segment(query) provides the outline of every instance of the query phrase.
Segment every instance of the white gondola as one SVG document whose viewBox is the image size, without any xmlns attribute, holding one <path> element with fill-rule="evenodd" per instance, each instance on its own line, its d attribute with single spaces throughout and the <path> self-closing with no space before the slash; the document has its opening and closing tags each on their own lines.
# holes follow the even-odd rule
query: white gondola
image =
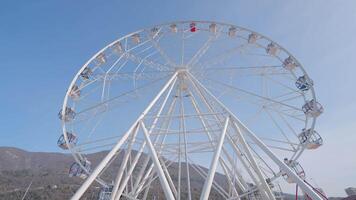
<svg viewBox="0 0 356 200">
<path fill-rule="evenodd" d="M 304 169 L 302 167 L 297 161 L 289 160 L 286 158 L 284 160 L 285 164 L 289 166 L 301 179 L 305 180 L 305 176 L 306 177 Z M 293 179 L 290 177 L 285 173 L 282 174 L 282 175 L 285 180 L 289 183 L 294 183 Z"/>
<path fill-rule="evenodd" d="M 196 27 L 196 23 L 192 22 L 191 24 L 190 22 L 190 32 L 196 32 L 197 28 Z"/>
<path fill-rule="evenodd" d="M 74 85 L 71 89 L 69 93 L 69 97 L 70 97 L 74 100 L 78 100 L 80 97 L 81 92 L 78 86 L 76 85 Z"/>
<path fill-rule="evenodd" d="M 232 26 L 231 26 L 228 31 L 228 36 L 231 37 L 235 37 L 237 32 L 237 31 L 236 27 Z"/>
<path fill-rule="evenodd" d="M 256 43 L 257 39 L 258 39 L 258 35 L 254 33 L 251 33 L 248 37 L 248 43 L 252 44 Z"/>
<path fill-rule="evenodd" d="M 314 130 L 310 129 L 306 130 L 307 129 L 303 129 L 303 130 L 298 136 L 300 143 L 306 146 L 307 149 L 315 149 L 319 147 L 323 144 L 323 140 L 321 136 Z"/>
<path fill-rule="evenodd" d="M 278 50 L 278 46 L 273 43 L 272 43 L 268 44 L 268 45 L 266 49 L 266 52 L 270 55 L 275 56 L 277 54 Z"/>
<path fill-rule="evenodd" d="M 266 181 L 270 188 L 273 189 L 275 187 L 273 183 L 270 178 L 267 178 Z"/>
<path fill-rule="evenodd" d="M 153 37 L 157 36 L 159 29 L 156 27 L 155 27 L 151 29 L 150 32 L 150 36 Z"/>
<path fill-rule="evenodd" d="M 90 79 L 90 75 L 91 76 L 93 72 L 92 71 L 89 67 L 87 67 L 80 73 L 80 77 L 85 80 L 86 80 Z"/>
<path fill-rule="evenodd" d="M 68 122 L 74 120 L 76 114 L 74 110 L 72 108 L 68 107 L 66 107 L 64 114 L 63 116 L 62 109 L 59 111 L 58 116 L 60 120 L 65 120 L 63 121 Z"/>
<path fill-rule="evenodd" d="M 140 35 L 138 34 L 133 34 L 135 35 L 131 35 L 133 36 L 131 37 L 133 42 L 136 44 L 140 43 L 141 39 L 140 40 Z"/>
<path fill-rule="evenodd" d="M 301 76 L 300 76 L 297 80 L 295 84 L 297 88 L 301 90 L 302 91 L 306 91 L 310 89 L 313 85 L 313 81 L 305 75 Z"/>
<path fill-rule="evenodd" d="M 217 32 L 217 25 L 214 23 L 213 23 L 209 25 L 209 30 L 211 33 L 216 34 Z"/>
<path fill-rule="evenodd" d="M 171 24 L 170 27 L 171 32 L 176 33 L 178 32 L 178 29 L 176 24 Z"/>
<path fill-rule="evenodd" d="M 255 192 L 251 192 L 247 195 L 247 199 L 252 200 L 263 200 L 261 194 L 260 195 L 259 191 L 253 191 Z"/>
<path fill-rule="evenodd" d="M 69 170 L 69 177 L 79 177 L 83 179 L 85 179 L 87 176 L 87 172 L 90 172 L 91 170 L 91 162 L 86 159 L 82 161 L 81 162 L 81 163 L 85 169 L 84 169 L 76 162 L 74 162 L 71 166 Z"/>
<path fill-rule="evenodd" d="M 285 59 L 283 63 L 283 67 L 288 70 L 292 70 L 296 68 L 297 65 L 294 59 L 290 56 L 289 57 Z"/>
<path fill-rule="evenodd" d="M 110 200 L 111 198 L 112 191 L 113 189 L 113 185 L 109 184 L 111 185 L 105 186 L 104 186 L 100 189 L 98 197 L 98 200 Z"/>
<path fill-rule="evenodd" d="M 123 52 L 123 47 L 120 41 L 118 41 L 112 45 L 114 52 L 118 53 L 119 54 Z"/>
<path fill-rule="evenodd" d="M 104 53 L 100 53 L 95 59 L 96 63 L 98 66 L 103 64 L 106 63 L 106 57 Z"/>
<path fill-rule="evenodd" d="M 65 150 L 69 148 L 68 145 L 69 143 L 69 145 L 73 146 L 76 145 L 77 141 L 77 136 L 75 134 L 69 133 L 67 131 L 66 136 L 67 134 L 68 143 L 67 145 L 67 142 L 66 142 L 63 134 L 60 136 L 57 142 L 57 145 L 61 148 Z"/>
<path fill-rule="evenodd" d="M 321 104 L 314 100 L 314 99 L 312 100 L 311 100 L 303 105 L 302 109 L 304 113 L 308 116 L 313 117 L 318 117 L 324 110 Z"/>
</svg>

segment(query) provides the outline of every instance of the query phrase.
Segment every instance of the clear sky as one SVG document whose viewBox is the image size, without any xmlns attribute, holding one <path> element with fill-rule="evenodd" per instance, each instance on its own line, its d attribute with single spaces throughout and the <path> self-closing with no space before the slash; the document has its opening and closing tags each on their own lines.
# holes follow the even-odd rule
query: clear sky
<svg viewBox="0 0 356 200">
<path fill-rule="evenodd" d="M 13 146 L 32 151 L 58 151 L 56 141 L 61 132 L 60 125 L 57 114 L 61 106 L 66 89 L 79 67 L 97 51 L 115 39 L 138 29 L 160 23 L 178 20 L 211 20 L 231 23 L 251 29 L 270 37 L 289 50 L 304 66 L 314 81 L 317 97 L 325 108 L 325 112 L 318 120 L 317 129 L 324 139 L 326 144 L 321 148 L 304 154 L 301 161 L 309 176 L 330 195 L 345 195 L 343 189 L 348 186 L 356 186 L 356 81 L 355 77 L 356 71 L 356 1 L 351 0 L 333 1 L 320 0 L 276 1 L 221 1 L 192 0 L 166 1 L 162 0 L 150 1 L 129 0 L 123 1 L 114 0 L 106 1 L 54 1 L 35 0 L 31 1 L 0 1 L 0 58 L 1 80 L 0 89 L 1 93 L 0 104 L 0 146 Z"/>
</svg>

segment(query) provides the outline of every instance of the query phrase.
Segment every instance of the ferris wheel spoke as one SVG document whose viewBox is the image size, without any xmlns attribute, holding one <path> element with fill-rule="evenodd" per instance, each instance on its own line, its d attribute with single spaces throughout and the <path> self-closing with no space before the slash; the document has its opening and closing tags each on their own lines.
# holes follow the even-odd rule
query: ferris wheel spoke
<svg viewBox="0 0 356 200">
<path fill-rule="evenodd" d="M 128 96 L 138 91 L 139 90 L 143 90 L 141 89 L 147 88 L 160 81 L 165 79 L 169 77 L 170 76 L 166 76 L 163 78 L 157 79 L 150 82 L 145 85 L 141 86 L 129 91 L 123 93 L 117 96 L 113 97 L 109 99 L 99 103 L 88 108 L 86 108 L 78 112 L 77 113 L 78 116 L 82 114 L 97 108 L 101 106 L 105 106 L 109 103 L 118 99 L 125 96 Z"/>
<path fill-rule="evenodd" d="M 164 60 L 168 63 L 168 65 L 173 67 L 176 66 L 177 66 L 171 59 L 167 54 L 162 48 L 157 41 L 153 38 L 149 37 L 150 42 L 151 42 L 156 49 Z M 161 29 L 156 33 L 158 35 L 160 33 Z"/>
<path fill-rule="evenodd" d="M 214 82 L 232 89 L 236 91 L 243 92 L 241 93 L 248 94 L 250 96 L 252 96 L 265 101 L 275 103 L 273 104 L 278 104 L 282 106 L 289 107 L 289 108 L 297 110 L 302 112 L 302 109 L 282 102 L 277 101 L 268 97 L 263 96 L 240 88 L 230 85 L 224 83 L 216 80 L 211 79 L 207 79 Z"/>
<path fill-rule="evenodd" d="M 275 112 L 279 113 L 281 115 L 289 117 L 290 119 L 294 119 L 302 122 L 305 122 L 305 118 L 300 118 L 299 119 L 300 115 L 296 115 L 292 113 L 285 112 L 281 110 L 275 109 L 269 107 L 265 107 L 265 109 Z M 306 116 L 304 115 L 303 115 L 304 117 Z"/>
<path fill-rule="evenodd" d="M 228 71 L 237 70 L 249 70 L 262 69 L 260 70 L 267 69 L 277 69 L 282 68 L 282 65 L 261 65 L 243 66 L 229 66 L 224 65 L 220 66 L 215 66 L 202 69 L 202 71 L 213 71 L 220 70 L 224 71 L 224 70 Z"/>
<path fill-rule="evenodd" d="M 153 68 L 153 69 L 160 70 L 169 70 L 169 68 L 164 64 L 159 63 L 152 61 L 148 59 L 145 59 L 136 55 L 132 53 L 123 52 L 125 53 L 127 59 L 131 60 L 131 61 L 136 63 L 139 64 L 142 62 L 144 64 Z"/>
<path fill-rule="evenodd" d="M 278 81 L 273 78 L 269 76 L 266 76 L 266 78 L 275 83 L 287 89 L 296 93 L 302 94 L 303 95 L 304 93 L 300 91 L 295 89 L 288 86 L 284 83 L 283 83 L 280 81 Z M 295 79 L 292 80 L 295 81 Z"/>
<path fill-rule="evenodd" d="M 248 45 L 244 44 L 242 44 L 238 46 L 230 49 L 226 50 L 223 52 L 210 58 L 206 61 L 200 64 L 200 66 L 204 67 L 211 66 L 215 64 L 223 63 L 223 61 L 229 58 L 235 54 L 236 52 L 240 52 Z"/>
<path fill-rule="evenodd" d="M 290 140 L 285 132 L 278 124 L 275 119 L 271 114 L 271 113 L 266 110 L 266 112 L 269 117 L 272 121 L 273 123 L 277 128 L 286 140 L 290 145 L 294 151 L 295 150 L 296 150 L 294 146 L 292 145 Z"/>
<path fill-rule="evenodd" d="M 219 33 L 210 35 L 206 42 L 204 43 L 194 55 L 188 62 L 187 65 L 187 67 L 191 67 L 195 65 L 195 63 L 199 62 L 200 58 L 202 58 L 204 55 L 208 50 L 214 41 L 218 39 L 220 35 L 220 31 L 217 32 Z"/>
<path fill-rule="evenodd" d="M 292 91 L 289 91 L 282 94 L 269 97 L 271 98 L 282 102 L 293 100 L 297 98 L 304 97 L 303 94 Z"/>
</svg>

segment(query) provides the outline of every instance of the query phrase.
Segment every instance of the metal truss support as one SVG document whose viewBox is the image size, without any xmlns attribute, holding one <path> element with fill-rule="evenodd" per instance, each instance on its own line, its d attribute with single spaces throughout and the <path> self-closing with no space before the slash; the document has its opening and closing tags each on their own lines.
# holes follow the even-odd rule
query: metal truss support
<svg viewBox="0 0 356 200">
<path fill-rule="evenodd" d="M 176 81 L 177 75 L 180 72 L 175 72 L 172 76 L 156 96 L 150 103 L 136 121 L 115 145 L 112 149 L 98 165 L 81 186 L 76 192 L 72 198 L 70 199 L 73 200 L 79 200 L 84 193 L 94 181 L 102 171 L 108 164 L 123 144 L 129 137 L 132 133 L 135 128 L 139 125 L 139 123 L 144 117 L 151 109 L 156 103 L 162 95 L 172 83 Z"/>
<path fill-rule="evenodd" d="M 279 166 L 281 170 L 285 173 L 295 182 L 299 185 L 304 192 L 314 200 L 323 200 L 323 198 L 321 197 L 309 186 L 288 166 L 275 155 L 262 140 L 261 140 L 238 119 L 224 104 L 207 89 L 192 75 L 188 72 L 187 73 L 190 78 L 210 96 L 221 108 L 231 115 L 231 119 L 232 123 L 236 123 L 236 125 L 242 129 L 242 133 L 246 134 L 249 138 L 251 138 L 256 145 L 260 147 L 262 151 L 267 154 L 269 158 L 273 160 L 273 162 Z"/>
<path fill-rule="evenodd" d="M 224 128 L 220 136 L 220 138 L 215 150 L 212 162 L 211 163 L 209 171 L 203 187 L 202 194 L 201 192 L 200 200 L 208 200 L 208 199 L 212 185 L 212 184 L 216 170 L 218 163 L 222 147 L 224 142 L 227 129 L 229 122 L 229 118 L 226 118 L 225 125 L 224 123 Z"/>
<path fill-rule="evenodd" d="M 155 169 L 159 177 L 160 182 L 164 192 L 166 199 L 170 200 L 174 200 L 175 199 L 171 190 L 168 182 L 166 178 L 160 162 L 158 158 L 157 154 L 152 143 L 148 134 L 148 132 L 143 122 L 141 120 L 141 127 L 143 130 L 144 135 L 146 140 L 151 157 L 154 163 Z"/>
<path fill-rule="evenodd" d="M 268 184 L 264 178 L 261 170 L 253 156 L 253 155 L 249 147 L 238 126 L 237 127 L 235 123 L 232 123 L 234 128 L 235 128 L 239 141 L 242 145 L 245 151 L 247 156 L 251 163 L 258 178 L 259 178 L 260 184 L 256 185 L 259 189 L 262 196 L 266 199 L 275 200 L 274 194 L 272 192 Z"/>
</svg>

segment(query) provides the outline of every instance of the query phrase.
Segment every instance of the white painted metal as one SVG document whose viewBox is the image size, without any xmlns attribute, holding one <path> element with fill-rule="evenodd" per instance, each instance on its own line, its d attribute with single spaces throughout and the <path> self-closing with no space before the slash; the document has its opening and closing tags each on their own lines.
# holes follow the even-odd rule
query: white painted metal
<svg viewBox="0 0 356 200">
<path fill-rule="evenodd" d="M 232 123 L 238 123 L 238 126 L 242 128 L 247 135 L 269 156 L 286 174 L 302 188 L 303 191 L 310 196 L 314 200 L 324 200 L 308 185 L 297 175 L 282 161 L 260 140 L 257 136 L 244 125 L 242 123 L 228 108 L 224 106 L 225 105 L 221 102 L 208 90 L 193 76 L 187 72 L 191 78 L 211 96 L 214 100 L 216 102 L 227 112 L 230 114 L 233 120 Z"/>
<path fill-rule="evenodd" d="M 151 102 L 148 106 L 138 118 L 136 121 L 130 128 L 117 143 L 113 148 L 100 163 L 85 181 L 77 191 L 71 199 L 72 200 L 79 200 L 79 199 L 88 188 L 101 172 L 113 157 L 120 148 L 121 146 L 126 140 L 130 135 L 135 128 L 136 126 L 137 128 L 139 122 L 149 111 L 167 89 L 172 82 L 176 79 L 178 72 L 177 72 L 173 74 L 173 75 L 157 95 Z"/>
<path fill-rule="evenodd" d="M 200 200 L 207 200 L 209 196 L 211 188 L 216 171 L 217 166 L 220 155 L 221 150 L 224 142 L 227 129 L 229 122 L 229 118 L 226 118 L 226 119 L 222 133 L 221 133 L 219 141 L 217 145 L 216 144 L 216 149 L 214 153 L 213 159 L 210 165 L 210 167 L 207 178 L 206 179 L 203 188 L 200 198 Z"/>
<path fill-rule="evenodd" d="M 260 183 L 256 186 L 260 188 L 260 192 L 262 196 L 266 199 L 268 199 L 275 200 L 274 195 L 268 185 L 261 171 L 261 170 L 253 156 L 249 146 L 248 145 L 240 131 L 239 127 L 232 123 L 232 125 L 236 130 L 237 135 L 239 139 L 239 141 L 242 145 L 248 158 L 253 166 L 254 169 L 258 177 L 260 182 Z"/>
<path fill-rule="evenodd" d="M 291 137 L 298 137 L 299 132 L 289 118 L 304 123 L 305 127 L 313 131 L 315 126 L 316 116 L 307 117 L 303 115 L 302 106 L 288 103 L 293 100 L 304 102 L 316 101 L 313 84 L 308 89 L 290 86 L 287 81 L 295 81 L 302 76 L 309 77 L 299 62 L 281 46 L 268 38 L 250 30 L 228 24 L 203 21 L 185 21 L 158 25 L 153 28 L 140 30 L 117 40 L 102 49 L 83 66 L 70 85 L 65 98 L 61 114 L 64 139 L 78 164 L 85 159 L 85 153 L 91 149 L 102 148 L 107 145 L 111 150 L 92 172 L 84 169 L 88 177 L 72 199 L 79 199 L 95 179 L 101 186 L 109 184 L 101 176 L 114 160 L 123 144 L 126 144 L 122 164 L 118 167 L 111 199 L 118 200 L 122 196 L 129 199 L 148 198 L 153 182 L 158 178 L 167 199 L 183 199 L 183 193 L 187 193 L 187 199 L 193 199 L 190 170 L 194 170 L 205 180 L 203 190 L 200 195 L 200 199 L 208 199 L 212 190 L 225 199 L 237 199 L 248 196 L 256 191 L 265 199 L 276 199 L 266 180 L 267 178 L 273 182 L 279 178 L 283 172 L 293 179 L 310 196 L 318 200 L 318 195 L 297 176 L 271 150 L 287 152 L 289 160 L 297 160 L 307 147 Z M 123 136 L 89 139 L 85 143 L 80 136 L 78 145 L 69 144 L 67 133 L 73 132 L 86 114 L 95 116 L 98 112 L 108 112 L 119 97 L 110 95 L 112 80 L 132 79 L 134 89 L 127 92 L 127 96 L 138 94 L 142 88 L 150 89 L 150 84 L 169 78 L 162 88 Z M 275 132 L 267 134 L 271 137 L 260 137 L 253 133 L 249 123 L 249 129 L 243 122 L 240 113 L 238 118 L 223 103 L 228 94 L 237 99 L 236 106 L 242 98 L 261 109 L 255 114 L 257 119 L 262 111 L 267 114 L 271 123 L 283 138 L 273 138 Z M 243 76 L 259 77 L 261 81 L 261 94 L 250 88 L 243 88 L 244 84 L 233 84 L 234 80 Z M 81 90 L 99 85 L 99 101 L 87 109 L 78 109 L 77 103 L 85 100 L 86 96 L 94 94 L 93 90 L 81 92 Z M 204 163 L 195 163 L 193 155 L 211 151 L 213 155 L 208 173 L 203 167 Z M 252 64 L 242 66 L 231 64 L 229 58 L 239 56 L 256 56 Z M 218 169 L 226 176 L 227 184 L 223 186 L 213 180 Z M 257 60 L 262 57 L 264 59 L 275 59 L 280 65 L 269 64 L 261 65 Z M 272 82 L 285 91 L 277 95 L 270 91 L 269 87 Z M 161 43 L 161 39 L 166 41 L 171 36 L 181 40 L 181 44 Z M 192 51 L 189 41 L 199 38 L 200 46 Z M 178 177 L 171 177 L 171 164 L 177 165 Z M 66 108 L 76 111 L 70 120 L 66 120 Z M 209 141 L 189 141 L 195 135 L 201 135 Z M 81 72 L 87 68 L 92 72 L 81 82 Z M 173 58 L 172 52 L 165 48 L 178 45 L 177 55 Z M 196 119 L 202 127 L 193 129 L 190 119 Z M 150 163 L 150 157 L 143 156 L 146 145 L 154 163 Z M 223 45 L 215 45 L 226 40 L 232 41 L 225 50 Z M 125 72 L 126 66 L 134 63 L 132 72 Z M 79 95 L 74 96 L 70 94 L 74 85 Z M 143 130 L 143 139 L 137 135 L 140 125 Z M 286 58 L 293 63 L 293 67 L 286 66 Z M 224 76 L 214 80 L 215 75 L 223 72 Z M 256 48 L 265 55 L 249 51 Z M 138 166 L 138 160 L 144 157 L 142 166 Z M 280 169 L 271 168 L 269 164 L 276 164 Z M 90 134 L 95 131 L 97 124 L 89 130 Z M 175 95 L 170 95 L 174 87 L 177 91 Z M 160 99 L 164 100 L 160 107 L 157 103 Z M 137 150 L 135 156 L 131 155 L 131 150 Z M 243 173 L 238 169 L 237 164 L 242 167 Z M 133 171 L 140 167 L 138 174 Z M 73 121 L 76 113 L 79 118 Z M 254 34 L 253 40 L 247 38 Z M 146 83 L 140 87 L 140 81 Z M 262 149 L 264 157 L 259 155 Z M 278 76 L 285 79 L 274 79 Z M 144 125 L 150 126 L 148 131 Z M 194 30 L 189 26 L 194 24 Z M 166 98 L 161 97 L 166 92 Z M 211 51 L 218 53 L 214 56 Z M 239 45 L 234 46 L 236 40 Z M 108 144 L 111 140 L 116 142 Z"/>
<path fill-rule="evenodd" d="M 158 173 L 161 185 L 163 188 L 165 195 L 166 199 L 170 200 L 174 200 L 175 199 L 171 190 L 168 182 L 166 178 L 160 162 L 158 158 L 157 154 L 151 141 L 147 130 L 143 122 L 141 122 L 141 126 L 143 130 L 144 135 L 149 148 L 152 160 L 153 160 L 156 171 Z"/>
</svg>

